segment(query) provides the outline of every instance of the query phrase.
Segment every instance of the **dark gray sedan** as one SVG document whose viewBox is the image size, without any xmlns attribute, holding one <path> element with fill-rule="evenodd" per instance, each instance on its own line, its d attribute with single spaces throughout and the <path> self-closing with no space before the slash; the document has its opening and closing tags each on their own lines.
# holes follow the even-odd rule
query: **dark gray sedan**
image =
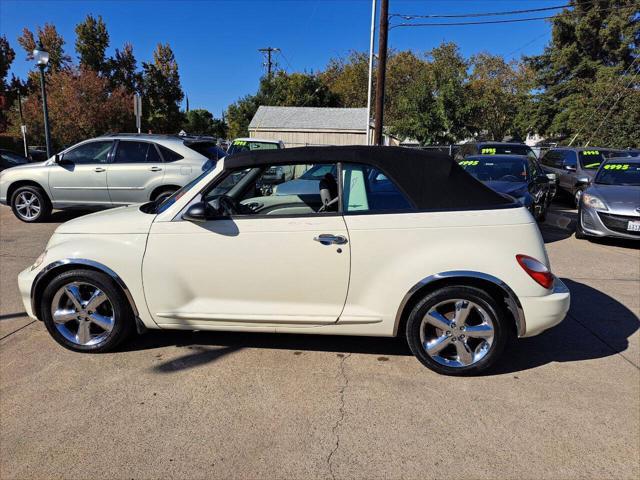
<svg viewBox="0 0 640 480">
<path fill-rule="evenodd" d="M 628 157 L 626 158 L 612 158 L 603 163 L 598 170 L 591 186 L 585 190 L 581 198 L 578 210 L 578 220 L 576 231 L 576 238 L 595 237 L 613 237 L 640 240 L 640 157 Z"/>
</svg>

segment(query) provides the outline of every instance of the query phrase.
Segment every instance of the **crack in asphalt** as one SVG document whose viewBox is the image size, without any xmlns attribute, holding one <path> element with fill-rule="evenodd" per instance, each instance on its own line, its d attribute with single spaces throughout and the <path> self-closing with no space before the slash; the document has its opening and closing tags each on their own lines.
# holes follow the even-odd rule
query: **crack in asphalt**
<svg viewBox="0 0 640 480">
<path fill-rule="evenodd" d="M 332 458 L 339 448 L 340 444 L 340 437 L 338 430 L 344 419 L 345 415 L 344 404 L 345 406 L 344 393 L 349 383 L 349 380 L 345 373 L 345 360 L 350 357 L 352 353 L 349 353 L 341 357 L 340 368 L 340 373 L 343 379 L 343 384 L 339 391 L 340 397 L 339 417 L 332 429 L 332 432 L 335 438 L 335 445 L 327 458 L 327 463 L 331 477 L 331 478 L 335 480 L 335 475 L 333 471 Z"/>
</svg>

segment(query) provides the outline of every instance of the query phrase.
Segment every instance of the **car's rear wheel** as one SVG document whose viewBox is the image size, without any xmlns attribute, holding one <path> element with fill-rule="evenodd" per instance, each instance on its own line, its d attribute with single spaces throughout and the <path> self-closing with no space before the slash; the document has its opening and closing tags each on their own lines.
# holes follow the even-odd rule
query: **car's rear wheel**
<svg viewBox="0 0 640 480">
<path fill-rule="evenodd" d="M 29 223 L 36 223 L 47 219 L 51 212 L 51 204 L 46 194 L 41 188 L 30 185 L 17 188 L 11 196 L 11 207 L 14 214 L 19 220 Z"/>
<path fill-rule="evenodd" d="M 91 270 L 73 270 L 62 273 L 54 278 L 44 290 L 41 300 L 41 308 L 42 318 L 51 336 L 64 347 L 74 351 L 98 353 L 112 350 L 133 333 L 134 327 L 133 312 L 124 294 L 108 275 Z"/>
<path fill-rule="evenodd" d="M 158 204 L 161 203 L 172 195 L 177 191 L 177 188 L 166 188 L 156 193 L 152 199 L 152 201 L 156 201 Z"/>
<path fill-rule="evenodd" d="M 486 370 L 493 365 L 502 353 L 512 331 L 505 317 L 502 307 L 487 293 L 477 288 L 462 286 L 448 286 L 430 293 L 414 307 L 410 314 L 406 327 L 407 340 L 412 352 L 425 366 L 438 373 L 448 375 L 474 375 Z"/>
</svg>

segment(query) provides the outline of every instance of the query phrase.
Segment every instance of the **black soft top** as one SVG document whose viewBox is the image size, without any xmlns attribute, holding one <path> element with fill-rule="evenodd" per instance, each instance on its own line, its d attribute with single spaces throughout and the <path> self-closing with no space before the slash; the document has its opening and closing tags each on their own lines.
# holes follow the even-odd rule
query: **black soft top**
<svg viewBox="0 0 640 480">
<path fill-rule="evenodd" d="M 227 170 L 258 167 L 269 165 L 298 164 L 355 163 L 369 165 L 381 171 L 399 187 L 418 209 L 462 209 L 495 208 L 513 205 L 513 202 L 486 186 L 464 171 L 451 157 L 444 153 L 397 147 L 363 146 L 304 147 L 244 152 L 225 158 L 223 167 Z"/>
</svg>

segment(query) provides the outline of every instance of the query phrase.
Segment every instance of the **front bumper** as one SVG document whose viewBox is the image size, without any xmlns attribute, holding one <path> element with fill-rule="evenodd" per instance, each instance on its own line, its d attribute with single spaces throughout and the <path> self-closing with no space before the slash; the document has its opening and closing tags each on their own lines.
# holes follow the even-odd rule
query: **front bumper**
<svg viewBox="0 0 640 480">
<path fill-rule="evenodd" d="M 28 316 L 34 319 L 37 319 L 33 310 L 31 295 L 32 293 L 32 285 L 40 269 L 32 269 L 31 265 L 18 274 L 18 285 L 21 298 L 26 312 Z"/>
<path fill-rule="evenodd" d="M 537 335 L 550 328 L 558 324 L 565 318 L 570 306 L 570 292 L 564 283 L 560 279 L 555 278 L 553 291 L 547 295 L 539 297 L 522 297 L 520 300 L 526 324 L 525 334 L 520 337 L 529 337 Z"/>
<path fill-rule="evenodd" d="M 636 220 L 640 221 L 640 216 L 634 217 L 626 215 L 620 215 L 607 211 L 601 211 L 590 208 L 581 208 L 579 212 L 579 224 L 584 234 L 596 237 L 611 237 L 635 240 L 640 240 L 640 232 L 626 232 L 626 223 L 630 220 Z"/>
</svg>

